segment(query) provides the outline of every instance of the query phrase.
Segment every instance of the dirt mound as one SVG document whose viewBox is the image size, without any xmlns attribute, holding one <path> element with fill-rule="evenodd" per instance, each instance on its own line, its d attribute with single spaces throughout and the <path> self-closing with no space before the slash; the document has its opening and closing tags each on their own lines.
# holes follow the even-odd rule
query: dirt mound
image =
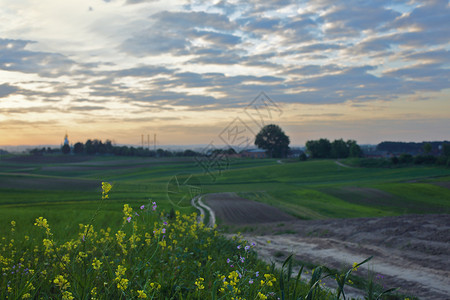
<svg viewBox="0 0 450 300">
<path fill-rule="evenodd" d="M 215 213 L 217 219 L 228 225 L 241 225 L 290 221 L 295 220 L 295 218 L 288 214 L 278 209 L 266 204 L 256 202 L 239 197 L 234 193 L 221 193 L 219 194 L 209 194 L 205 196 L 204 201 Z"/>
</svg>

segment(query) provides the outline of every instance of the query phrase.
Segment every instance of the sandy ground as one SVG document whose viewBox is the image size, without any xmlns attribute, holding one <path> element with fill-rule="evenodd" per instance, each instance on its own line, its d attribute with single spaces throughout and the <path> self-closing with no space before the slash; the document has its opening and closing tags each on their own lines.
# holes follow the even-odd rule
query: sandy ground
<svg viewBox="0 0 450 300">
<path fill-rule="evenodd" d="M 377 277 L 377 281 L 388 288 L 399 287 L 401 293 L 417 296 L 421 299 L 450 299 L 450 215 L 410 215 L 394 217 L 374 218 L 339 219 L 305 221 L 286 218 L 284 213 L 273 207 L 237 197 L 234 193 L 207 195 L 204 202 L 214 210 L 217 219 L 224 224 L 238 224 L 245 227 L 248 232 L 243 235 L 246 239 L 257 243 L 259 255 L 265 260 L 282 262 L 292 252 L 298 260 L 320 264 L 337 269 L 348 268 L 354 262 L 360 262 L 370 256 L 375 256 L 370 262 L 359 269 L 357 274 L 364 276 L 370 273 Z M 357 291 L 349 290 L 353 296 L 363 295 Z"/>
</svg>

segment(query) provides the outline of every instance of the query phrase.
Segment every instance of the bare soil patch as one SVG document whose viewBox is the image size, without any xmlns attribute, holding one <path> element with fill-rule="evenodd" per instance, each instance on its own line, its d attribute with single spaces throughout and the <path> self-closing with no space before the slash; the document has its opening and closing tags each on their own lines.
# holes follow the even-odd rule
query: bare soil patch
<svg viewBox="0 0 450 300">
<path fill-rule="evenodd" d="M 249 200 L 239 197 L 234 193 L 219 193 L 217 194 L 209 194 L 204 197 L 205 204 L 211 207 L 215 214 L 216 218 L 225 224 L 230 225 L 236 225 L 257 224 L 271 222 L 280 222 L 284 221 L 295 220 L 294 217 L 278 209 L 266 204 Z"/>
<path fill-rule="evenodd" d="M 249 200 L 240 201 L 232 194 L 215 195 L 214 201 L 207 201 L 216 214 L 225 224 L 235 222 L 239 215 L 240 223 L 249 225 L 247 218 L 253 219 L 252 232 L 243 234 L 246 239 L 257 243 L 259 256 L 268 261 L 280 261 L 286 258 L 289 254 L 294 253 L 296 259 L 337 269 L 348 268 L 354 262 L 359 262 L 370 256 L 374 256 L 370 263 L 362 267 L 358 272 L 366 277 L 369 272 L 382 278 L 386 288 L 399 287 L 401 293 L 413 295 L 423 299 L 450 299 L 450 214 L 430 215 L 411 215 L 377 218 L 333 219 L 308 221 L 279 219 L 271 222 L 264 221 L 266 215 L 276 214 L 276 209 L 269 206 L 262 206 Z M 243 202 L 247 210 L 240 209 Z"/>
<path fill-rule="evenodd" d="M 336 189 L 337 188 L 332 188 L 324 189 L 327 193 L 334 196 L 349 202 L 362 205 L 376 205 L 390 204 L 395 197 L 391 194 L 387 192 L 373 188 L 354 187 L 350 186 Z"/>
</svg>

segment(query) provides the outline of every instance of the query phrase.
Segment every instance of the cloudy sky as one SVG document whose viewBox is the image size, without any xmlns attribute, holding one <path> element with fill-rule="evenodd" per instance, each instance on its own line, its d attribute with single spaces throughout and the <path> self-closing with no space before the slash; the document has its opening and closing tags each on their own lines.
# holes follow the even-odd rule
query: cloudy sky
<svg viewBox="0 0 450 300">
<path fill-rule="evenodd" d="M 364 1 L 334 0 L 300 1 L 278 0 L 267 1 L 85 0 L 0 0 L 0 145 L 41 144 L 60 144 L 66 131 L 72 142 L 84 141 L 88 138 L 110 139 L 121 144 L 141 144 L 141 136 L 157 134 L 158 144 L 222 144 L 229 141 L 231 132 L 258 132 L 260 126 L 270 123 L 279 124 L 291 138 L 292 145 L 304 145 L 307 139 L 330 138 L 356 139 L 360 143 L 376 143 L 386 140 L 415 141 L 450 139 L 450 1 L 386 1 L 382 0 Z"/>
</svg>

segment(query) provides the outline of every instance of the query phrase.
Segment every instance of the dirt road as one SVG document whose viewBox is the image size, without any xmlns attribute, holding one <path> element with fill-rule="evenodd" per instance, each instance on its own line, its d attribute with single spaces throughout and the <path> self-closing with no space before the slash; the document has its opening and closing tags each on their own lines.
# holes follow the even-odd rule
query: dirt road
<svg viewBox="0 0 450 300">
<path fill-rule="evenodd" d="M 413 215 L 393 217 L 374 218 L 337 219 L 305 221 L 293 219 L 290 215 L 286 219 L 284 213 L 270 206 L 237 197 L 234 193 L 207 195 L 205 203 L 213 209 L 217 218 L 224 224 L 239 224 L 247 228 L 251 227 L 251 233 L 243 234 L 246 239 L 257 243 L 259 256 L 268 261 L 281 261 L 291 253 L 295 254 L 296 259 L 317 264 L 322 264 L 336 269 L 347 268 L 354 262 L 359 262 L 370 256 L 374 256 L 370 263 L 357 270 L 360 275 L 371 273 L 376 277 L 377 281 L 389 288 L 400 287 L 400 292 L 416 296 L 422 299 L 450 299 L 450 215 Z"/>
</svg>

